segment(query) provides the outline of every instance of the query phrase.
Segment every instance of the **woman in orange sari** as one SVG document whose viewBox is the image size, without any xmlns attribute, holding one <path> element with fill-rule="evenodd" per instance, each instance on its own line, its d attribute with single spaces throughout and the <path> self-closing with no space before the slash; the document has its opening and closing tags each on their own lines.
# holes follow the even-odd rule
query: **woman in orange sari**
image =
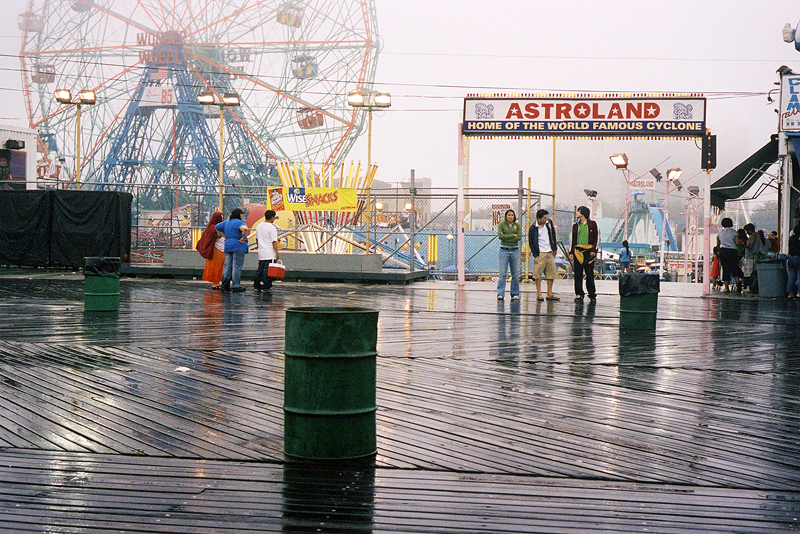
<svg viewBox="0 0 800 534">
<path fill-rule="evenodd" d="M 206 259 L 205 267 L 202 279 L 212 283 L 212 289 L 219 289 L 221 283 L 225 256 L 224 253 L 224 237 L 218 237 L 215 225 L 223 221 L 223 212 L 216 211 L 212 215 L 208 225 L 197 243 L 196 248 L 202 257 Z"/>
</svg>

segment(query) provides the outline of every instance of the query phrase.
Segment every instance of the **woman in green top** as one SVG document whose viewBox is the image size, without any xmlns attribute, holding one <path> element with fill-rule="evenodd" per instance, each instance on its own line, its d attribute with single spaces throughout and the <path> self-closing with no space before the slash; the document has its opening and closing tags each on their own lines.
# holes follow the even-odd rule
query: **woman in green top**
<svg viewBox="0 0 800 534">
<path fill-rule="evenodd" d="M 514 210 L 508 209 L 505 213 L 504 220 L 499 224 L 498 231 L 498 237 L 500 242 L 499 259 L 499 275 L 497 287 L 497 300 L 503 300 L 506 286 L 506 274 L 510 266 L 511 274 L 511 286 L 510 291 L 512 300 L 519 300 L 519 276 L 520 254 L 519 244 L 522 237 L 521 225 L 517 222 Z"/>
</svg>

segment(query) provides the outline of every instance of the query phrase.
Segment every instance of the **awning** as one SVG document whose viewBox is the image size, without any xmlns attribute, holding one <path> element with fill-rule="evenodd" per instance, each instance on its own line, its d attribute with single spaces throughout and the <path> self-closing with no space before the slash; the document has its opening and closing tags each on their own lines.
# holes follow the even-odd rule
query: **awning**
<svg viewBox="0 0 800 534">
<path fill-rule="evenodd" d="M 773 134 L 769 142 L 756 152 L 711 185 L 711 205 L 724 210 L 726 200 L 739 198 L 749 190 L 774 163 L 778 162 L 778 134 Z"/>
</svg>

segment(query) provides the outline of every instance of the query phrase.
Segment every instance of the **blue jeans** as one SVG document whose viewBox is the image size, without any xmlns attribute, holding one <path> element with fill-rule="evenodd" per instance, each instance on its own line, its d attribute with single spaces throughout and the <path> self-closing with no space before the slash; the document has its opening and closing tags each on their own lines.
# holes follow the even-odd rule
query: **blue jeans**
<svg viewBox="0 0 800 534">
<path fill-rule="evenodd" d="M 800 288 L 800 256 L 789 256 L 787 259 L 788 280 L 787 285 L 787 293 L 797 295 Z"/>
<path fill-rule="evenodd" d="M 520 257 L 520 250 L 518 247 L 512 250 L 500 248 L 499 253 L 499 275 L 497 287 L 497 296 L 503 296 L 505 292 L 507 272 L 510 266 L 511 274 L 511 283 L 510 292 L 512 297 L 519 296 L 520 292 L 519 287 Z"/>
<path fill-rule="evenodd" d="M 221 285 L 221 290 L 227 290 L 240 287 L 241 274 L 246 252 L 244 251 L 237 251 L 235 252 L 226 252 Z"/>
</svg>

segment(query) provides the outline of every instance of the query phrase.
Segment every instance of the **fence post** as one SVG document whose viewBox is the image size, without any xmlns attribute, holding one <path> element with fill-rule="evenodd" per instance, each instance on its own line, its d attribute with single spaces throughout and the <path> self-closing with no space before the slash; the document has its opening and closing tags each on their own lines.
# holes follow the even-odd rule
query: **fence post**
<svg viewBox="0 0 800 534">
<path fill-rule="evenodd" d="M 523 171 L 519 169 L 518 174 L 518 187 L 517 191 L 518 197 L 518 209 L 520 216 L 521 224 L 523 227 L 521 230 L 523 235 L 526 235 L 527 230 L 528 226 L 525 226 L 525 217 L 523 217 L 523 196 L 524 192 L 523 185 Z M 520 257 L 522 257 L 522 253 L 525 248 L 525 238 L 523 238 L 519 245 Z M 521 273 L 517 273 L 517 277 L 521 275 Z M 526 262 L 526 268 L 527 266 L 527 260 Z M 529 219 L 529 213 L 528 216 Z"/>
<path fill-rule="evenodd" d="M 410 175 L 410 193 L 411 209 L 409 212 L 409 231 L 410 235 L 409 254 L 409 268 L 410 272 L 415 272 L 414 264 L 416 248 L 415 247 L 415 224 L 416 208 L 415 197 L 416 193 L 415 182 L 415 170 L 411 168 Z"/>
</svg>

